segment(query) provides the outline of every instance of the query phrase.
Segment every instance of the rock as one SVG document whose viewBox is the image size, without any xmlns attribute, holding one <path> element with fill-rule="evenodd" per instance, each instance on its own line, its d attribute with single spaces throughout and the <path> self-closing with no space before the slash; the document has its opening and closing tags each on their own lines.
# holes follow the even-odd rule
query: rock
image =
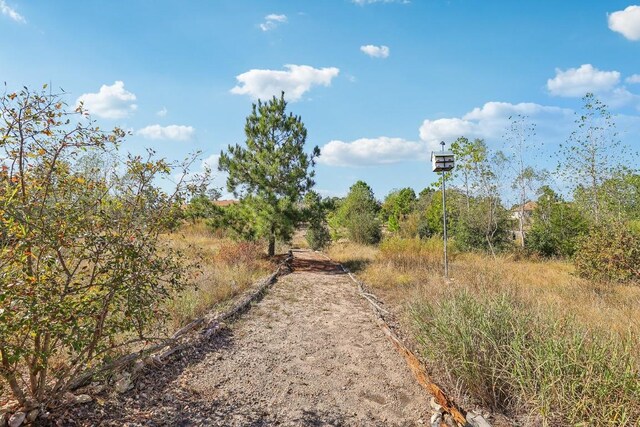
<svg viewBox="0 0 640 427">
<path fill-rule="evenodd" d="M 474 427 L 491 427 L 491 425 L 486 421 L 484 417 L 478 414 L 476 414 L 472 412 L 468 412 L 466 416 L 466 419 L 469 424 Z"/>
<path fill-rule="evenodd" d="M 442 418 L 442 414 L 438 412 L 435 412 L 431 417 L 430 421 L 430 425 L 433 427 L 439 427 L 441 426 Z"/>
<path fill-rule="evenodd" d="M 26 418 L 28 422 L 33 423 L 38 417 L 40 413 L 40 410 L 38 409 L 33 409 L 28 413 L 27 418 Z"/>
<path fill-rule="evenodd" d="M 10 427 L 18 427 L 22 425 L 26 418 L 26 414 L 23 412 L 16 412 L 9 418 L 8 425 Z"/>
<path fill-rule="evenodd" d="M 434 412 L 443 412 L 442 410 L 442 406 L 437 403 L 434 397 L 431 397 L 430 401 L 430 405 Z"/>
<path fill-rule="evenodd" d="M 130 374 L 126 372 L 125 371 L 117 381 L 116 380 L 115 386 L 115 390 L 119 393 L 121 394 L 126 392 L 130 390 L 133 386 Z"/>
<path fill-rule="evenodd" d="M 7 425 L 7 415 L 4 413 L 0 413 L 0 427 L 6 427 Z"/>
<path fill-rule="evenodd" d="M 91 396 L 87 394 L 81 394 L 76 396 L 75 397 L 75 403 L 79 404 L 83 404 L 91 402 L 93 400 Z"/>
</svg>

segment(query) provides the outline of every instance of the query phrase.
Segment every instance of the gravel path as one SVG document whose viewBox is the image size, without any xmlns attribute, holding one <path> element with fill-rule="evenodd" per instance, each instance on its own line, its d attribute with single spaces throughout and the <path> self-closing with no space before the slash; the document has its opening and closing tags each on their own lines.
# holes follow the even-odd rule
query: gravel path
<svg viewBox="0 0 640 427">
<path fill-rule="evenodd" d="M 294 272 L 280 279 L 252 309 L 228 328 L 227 332 L 200 346 L 183 352 L 170 366 L 144 377 L 133 390 L 118 398 L 83 406 L 82 412 L 69 412 L 63 425 L 82 425 L 261 426 L 279 425 L 340 426 L 406 426 L 428 424 L 428 396 L 416 383 L 404 361 L 376 324 L 371 308 L 358 294 L 356 285 L 335 265 L 310 252 L 295 252 Z"/>
</svg>

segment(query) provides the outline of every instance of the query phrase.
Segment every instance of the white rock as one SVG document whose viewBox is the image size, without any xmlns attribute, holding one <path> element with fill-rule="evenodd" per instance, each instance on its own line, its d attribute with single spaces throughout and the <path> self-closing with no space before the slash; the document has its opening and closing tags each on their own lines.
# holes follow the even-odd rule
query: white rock
<svg viewBox="0 0 640 427">
<path fill-rule="evenodd" d="M 442 410 L 442 406 L 437 403 L 434 397 L 431 397 L 430 401 L 430 405 L 434 412 L 443 412 Z"/>
<path fill-rule="evenodd" d="M 75 397 L 75 403 L 79 404 L 83 404 L 91 402 L 93 400 L 91 396 L 86 394 L 81 394 L 76 396 Z"/>
<path fill-rule="evenodd" d="M 491 427 L 491 425 L 486 421 L 484 417 L 478 414 L 476 414 L 472 412 L 468 412 L 466 416 L 466 419 L 469 424 L 474 427 Z"/>
<path fill-rule="evenodd" d="M 436 412 L 431 416 L 430 423 L 432 427 L 440 427 L 442 419 L 442 414 L 438 412 Z"/>
<path fill-rule="evenodd" d="M 26 414 L 23 412 L 16 412 L 9 418 L 8 425 L 10 427 L 18 427 L 22 425 L 26 418 Z"/>
</svg>

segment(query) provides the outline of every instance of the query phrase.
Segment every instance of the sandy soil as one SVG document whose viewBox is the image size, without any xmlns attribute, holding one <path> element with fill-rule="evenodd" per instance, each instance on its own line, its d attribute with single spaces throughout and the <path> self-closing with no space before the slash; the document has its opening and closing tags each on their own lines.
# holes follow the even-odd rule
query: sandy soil
<svg viewBox="0 0 640 427">
<path fill-rule="evenodd" d="M 169 366 L 145 376 L 131 392 L 100 404 L 94 403 L 68 412 L 59 420 L 62 425 L 151 425 L 193 426 L 197 425 L 230 426 L 304 425 L 315 426 L 405 426 L 429 424 L 428 395 L 417 385 L 404 361 L 378 327 L 370 307 L 358 294 L 356 285 L 335 265 L 310 252 L 295 252 L 294 272 L 280 279 L 252 309 L 229 327 L 225 333 L 200 346 L 183 351 Z"/>
</svg>

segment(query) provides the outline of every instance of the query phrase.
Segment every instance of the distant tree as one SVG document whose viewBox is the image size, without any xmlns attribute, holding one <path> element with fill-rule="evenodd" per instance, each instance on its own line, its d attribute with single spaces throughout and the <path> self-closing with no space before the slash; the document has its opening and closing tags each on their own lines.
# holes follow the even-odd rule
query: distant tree
<svg viewBox="0 0 640 427">
<path fill-rule="evenodd" d="M 518 202 L 517 206 L 519 211 L 518 220 L 518 226 L 521 239 L 520 244 L 524 248 L 526 244 L 525 225 L 525 205 L 529 200 L 528 195 L 535 191 L 536 184 L 543 181 L 544 177 L 544 173 L 537 170 L 526 161 L 532 157 L 532 152 L 536 129 L 535 123 L 530 122 L 526 116 L 520 115 L 510 117 L 511 122 L 505 137 L 509 152 L 508 161 L 514 173 L 514 177 L 512 181 L 512 188 L 517 192 L 518 198 Z"/>
<path fill-rule="evenodd" d="M 381 207 L 381 212 L 383 217 L 387 222 L 389 231 L 396 232 L 400 230 L 400 225 L 412 211 L 416 202 L 416 198 L 415 191 L 411 188 L 407 187 L 400 190 L 394 190 L 387 195 Z"/>
<path fill-rule="evenodd" d="M 506 161 L 505 155 L 501 152 L 491 153 L 483 139 L 475 139 L 472 143 L 460 138 L 464 169 L 466 170 L 464 191 L 466 200 L 466 210 L 462 211 L 458 223 L 459 227 L 455 237 L 462 244 L 467 241 L 466 247 L 478 249 L 486 249 L 495 256 L 497 248 L 505 244 L 508 227 L 505 218 L 506 212 L 501 202 L 501 193 Z"/>
<path fill-rule="evenodd" d="M 529 232 L 528 246 L 529 250 L 543 257 L 572 257 L 576 251 L 576 247 L 581 237 L 588 232 L 588 222 L 580 211 L 571 203 L 566 202 L 548 186 L 542 186 L 539 191 L 536 208 L 533 213 L 532 226 Z"/>
<path fill-rule="evenodd" d="M 592 93 L 588 93 L 582 98 L 583 104 L 582 111 L 578 113 L 575 121 L 577 128 L 561 147 L 562 158 L 559 165 L 559 172 L 566 181 L 572 184 L 574 189 L 577 193 L 577 202 L 592 219 L 596 223 L 600 223 L 603 218 L 602 211 L 607 202 L 608 194 L 603 191 L 603 183 L 614 176 L 621 168 L 621 160 L 626 157 L 624 150 L 619 141 L 615 123 L 606 105 Z"/>
<path fill-rule="evenodd" d="M 312 169 L 321 151 L 315 146 L 309 155 L 304 150 L 307 132 L 301 118 L 285 112 L 287 104 L 282 93 L 280 98 L 274 97 L 268 102 L 259 101 L 253 105 L 251 114 L 247 117 L 245 128 L 246 139 L 245 146 L 237 145 L 228 147 L 228 151 L 220 154 L 219 169 L 228 173 L 227 188 L 240 198 L 244 210 L 251 213 L 251 220 L 255 221 L 254 231 L 256 236 L 268 238 L 268 256 L 274 256 L 276 239 L 289 240 L 300 215 L 298 205 L 305 193 L 314 186 L 314 173 Z"/>
<path fill-rule="evenodd" d="M 330 201 L 323 201 L 317 192 L 313 191 L 309 191 L 305 196 L 303 204 L 304 206 L 304 217 L 308 224 L 308 228 L 305 237 L 311 249 L 316 250 L 320 250 L 324 248 L 330 243 L 331 239 L 330 232 L 327 223 L 327 208 L 330 207 Z"/>
<path fill-rule="evenodd" d="M 465 137 L 460 137 L 451 144 L 451 149 L 455 156 L 456 164 L 455 168 L 451 174 L 454 179 L 459 178 L 462 182 L 462 186 L 466 200 L 466 209 L 470 210 L 470 202 L 472 195 L 474 178 L 478 173 L 478 165 L 486 161 L 487 153 L 487 147 L 483 140 L 477 139 L 471 141 Z"/>
<path fill-rule="evenodd" d="M 350 189 L 348 194 L 337 210 L 335 216 L 336 223 L 345 228 L 350 239 L 355 242 L 366 244 L 374 244 L 380 241 L 381 237 L 381 230 L 377 215 L 380 208 L 371 188 L 364 181 L 357 181 Z"/>
<path fill-rule="evenodd" d="M 220 198 L 220 192 L 216 189 L 210 189 L 208 190 L 201 191 L 191 197 L 184 210 L 184 215 L 186 219 L 190 220 L 194 223 L 199 219 L 207 219 L 221 214 L 221 210 L 213 203 Z"/>
</svg>

